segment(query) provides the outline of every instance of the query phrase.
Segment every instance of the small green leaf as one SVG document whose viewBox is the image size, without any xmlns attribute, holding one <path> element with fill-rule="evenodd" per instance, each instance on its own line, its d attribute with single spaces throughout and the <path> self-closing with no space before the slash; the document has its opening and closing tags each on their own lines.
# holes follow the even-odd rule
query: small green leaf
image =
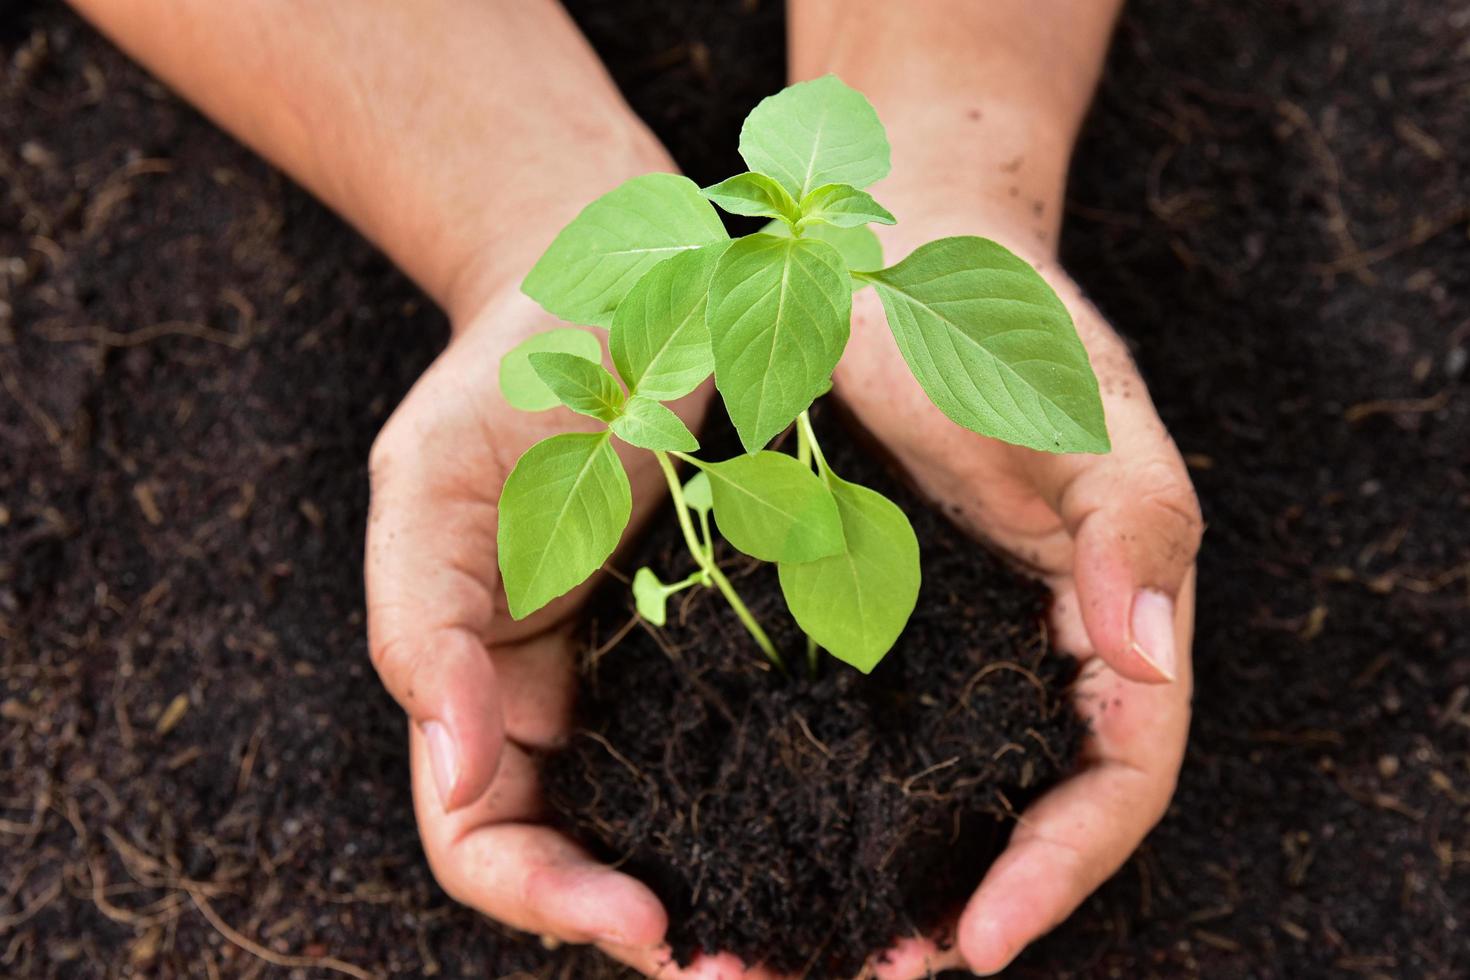
<svg viewBox="0 0 1470 980">
<path fill-rule="evenodd" d="M 822 223 L 803 228 L 803 237 L 823 240 L 838 250 L 849 272 L 879 270 L 884 265 L 882 246 L 873 230 L 866 226 L 848 228 Z M 792 237 L 791 228 L 785 222 L 777 220 L 769 223 L 761 229 L 761 233 L 779 237 Z M 853 277 L 851 281 L 851 292 L 856 292 L 868 285 L 867 281 Z"/>
<path fill-rule="evenodd" d="M 827 184 L 810 192 L 801 201 L 801 227 L 819 222 L 841 227 L 854 227 L 873 222 L 889 225 L 897 223 L 895 217 L 866 192 L 845 184 Z"/>
<path fill-rule="evenodd" d="M 718 463 L 699 463 L 709 479 L 715 517 L 724 536 L 739 550 L 763 561 L 810 561 L 840 552 L 843 547 L 842 525 L 836 504 L 819 477 L 792 457 L 767 450 Z"/>
<path fill-rule="evenodd" d="M 1109 441 L 1097 381 L 1065 305 L 1046 282 L 1029 264 L 993 241 L 965 235 L 927 243 L 894 267 L 859 276 L 875 284 L 903 357 L 932 401 L 953 421 L 976 432 L 1021 446 L 1052 452 L 1107 452 Z"/>
<path fill-rule="evenodd" d="M 579 413 L 610 422 L 621 414 L 625 397 L 615 378 L 599 363 L 571 354 L 555 352 L 539 352 L 529 355 L 528 361 L 538 377 L 556 396 L 562 404 Z"/>
<path fill-rule="evenodd" d="M 709 477 L 702 471 L 696 471 L 694 475 L 685 483 L 682 490 L 686 504 L 698 513 L 707 516 L 713 507 L 713 500 Z"/>
<path fill-rule="evenodd" d="M 795 222 L 802 214 L 792 196 L 778 181 L 762 173 L 747 172 L 703 189 L 703 195 L 731 214 L 751 216 L 769 216 Z"/>
<path fill-rule="evenodd" d="M 534 353 L 557 352 L 575 355 L 594 362 L 600 362 L 602 354 L 601 344 L 596 335 L 585 330 L 573 328 L 557 328 L 531 336 L 502 357 L 499 367 L 499 382 L 502 395 L 511 406 L 521 411 L 536 412 L 548 410 L 561 404 L 560 399 L 537 375 L 530 363 L 529 356 Z"/>
<path fill-rule="evenodd" d="M 851 292 L 841 255 L 824 241 L 755 234 L 734 242 L 721 257 L 711 282 L 707 316 L 714 354 L 716 382 L 746 452 L 755 452 L 786 427 L 823 392 L 847 342 L 850 330 Z"/>
<path fill-rule="evenodd" d="M 890 168 L 889 145 L 882 125 L 868 100 L 832 74 L 792 86 L 758 104 L 746 119 L 740 135 L 739 152 L 751 170 L 773 177 L 797 200 L 824 184 L 841 183 L 863 188 L 886 176 Z"/>
<path fill-rule="evenodd" d="M 570 322 L 610 326 L 615 308 L 638 280 L 653 265 L 680 252 L 729 239 L 717 213 L 692 181 L 678 175 L 655 173 L 634 178 L 592 202 L 560 232 L 524 280 L 522 290 L 554 315 Z"/>
<path fill-rule="evenodd" d="M 642 395 L 635 395 L 626 402 L 622 415 L 612 421 L 611 431 L 624 441 L 636 447 L 651 450 L 693 452 L 699 448 L 697 440 L 675 413 L 657 401 Z"/>
<path fill-rule="evenodd" d="M 790 611 L 804 632 L 834 656 L 868 674 L 894 644 L 915 607 L 920 585 L 919 544 L 910 523 L 900 508 L 875 491 L 832 477 L 830 489 L 840 513 L 846 548 L 839 554 L 808 562 L 778 564 L 779 580 Z"/>
<path fill-rule="evenodd" d="M 689 393 L 710 376 L 715 366 L 706 321 L 706 308 L 710 279 L 723 251 L 729 246 L 727 242 L 683 252 L 650 268 L 622 301 L 614 315 L 609 340 L 613 362 L 630 390 L 660 400 L 671 400 Z"/>
<path fill-rule="evenodd" d="M 631 492 L 627 476 L 606 432 L 561 434 L 538 442 L 523 454 L 507 479 L 499 502 L 498 559 L 512 617 L 521 619 L 583 582 L 602 565 L 617 545 L 631 514 Z"/>
<path fill-rule="evenodd" d="M 671 592 L 649 567 L 641 567 L 635 574 L 632 584 L 632 590 L 636 608 L 640 616 L 654 626 L 663 627 L 666 623 L 666 601 Z"/>
</svg>

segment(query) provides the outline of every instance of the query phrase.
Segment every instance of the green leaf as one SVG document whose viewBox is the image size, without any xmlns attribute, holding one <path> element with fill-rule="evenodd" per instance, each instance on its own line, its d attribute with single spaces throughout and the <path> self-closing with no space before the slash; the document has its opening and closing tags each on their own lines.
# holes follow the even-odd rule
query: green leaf
<svg viewBox="0 0 1470 980">
<path fill-rule="evenodd" d="M 686 504 L 701 515 L 708 515 L 713 508 L 713 500 L 709 477 L 702 471 L 696 471 L 694 475 L 685 483 L 682 490 Z"/>
<path fill-rule="evenodd" d="M 680 252 L 729 239 L 717 213 L 692 181 L 678 175 L 655 173 L 634 178 L 592 202 L 560 232 L 524 280 L 522 290 L 552 314 L 571 322 L 609 326 L 615 309 L 635 283 L 653 265 Z"/>
<path fill-rule="evenodd" d="M 499 367 L 499 382 L 502 395 L 511 406 L 521 411 L 534 412 L 549 410 L 561 404 L 560 399 L 537 375 L 530 363 L 529 356 L 534 353 L 557 352 L 575 355 L 594 362 L 600 362 L 602 355 L 601 343 L 595 335 L 586 330 L 571 328 L 558 328 L 531 336 L 502 357 Z"/>
<path fill-rule="evenodd" d="M 883 254 L 881 245 L 875 233 L 869 227 L 863 226 L 847 228 L 823 223 L 811 225 L 803 230 L 803 237 L 821 240 L 833 246 L 840 253 L 849 272 L 879 270 L 883 265 Z M 761 233 L 779 237 L 792 237 L 792 230 L 785 222 L 777 220 L 769 223 L 761 229 Z M 865 280 L 851 278 L 851 292 L 855 292 L 869 285 Z"/>
<path fill-rule="evenodd" d="M 835 502 L 819 477 L 792 457 L 768 450 L 718 463 L 698 463 L 709 479 L 715 517 L 724 536 L 739 550 L 763 561 L 810 561 L 840 552 L 844 546 L 841 522 Z"/>
<path fill-rule="evenodd" d="M 789 608 L 801 629 L 831 654 L 868 674 L 896 642 L 915 606 L 920 586 L 919 546 L 914 531 L 901 509 L 875 491 L 831 477 L 830 489 L 839 511 L 847 548 L 839 554 L 803 563 L 781 562 L 778 567 L 780 583 Z"/>
<path fill-rule="evenodd" d="M 666 623 L 666 601 L 671 592 L 650 568 L 641 566 L 635 574 L 632 584 L 632 590 L 636 608 L 640 616 L 654 626 L 663 627 Z"/>
<path fill-rule="evenodd" d="M 539 352 L 530 354 L 528 360 L 534 372 L 565 406 L 579 413 L 610 422 L 622 413 L 625 397 L 615 378 L 599 363 L 571 354 L 555 352 Z"/>
<path fill-rule="evenodd" d="M 824 390 L 847 342 L 850 328 L 851 292 L 841 254 L 822 241 L 755 234 L 734 242 L 721 257 L 711 282 L 707 316 L 714 354 L 716 382 L 746 452 L 755 452 L 786 427 Z"/>
<path fill-rule="evenodd" d="M 1067 309 L 1048 283 L 1027 263 L 993 241 L 971 236 L 946 238 L 924 245 L 892 268 L 859 275 L 876 286 L 901 353 L 931 400 L 952 420 L 979 433 L 1030 448 L 1054 452 L 1107 452 L 1110 446 L 1096 379 Z"/>
<path fill-rule="evenodd" d="M 671 400 L 689 393 L 713 373 L 714 362 L 705 315 L 710 279 L 722 253 L 728 246 L 727 242 L 683 252 L 652 267 L 627 294 L 614 315 L 609 340 L 613 362 L 630 390 L 660 400 Z"/>
<path fill-rule="evenodd" d="M 863 188 L 886 176 L 890 169 L 889 146 L 883 127 L 867 98 L 831 74 L 821 78 L 793 85 L 759 103 L 746 119 L 740 135 L 739 152 L 751 170 L 773 177 L 798 201 L 814 188 L 837 182 Z"/>
<path fill-rule="evenodd" d="M 539 442 L 522 455 L 506 481 L 499 503 L 498 559 L 512 617 L 521 619 L 583 582 L 602 565 L 616 547 L 631 514 L 631 493 L 628 479 L 607 432 L 561 434 Z"/>
<path fill-rule="evenodd" d="M 889 225 L 897 223 L 895 217 L 884 208 L 868 193 L 846 184 L 827 184 L 812 191 L 803 198 L 800 204 L 802 228 L 819 222 L 842 227 L 854 227 L 873 222 Z"/>
<path fill-rule="evenodd" d="M 650 450 L 693 452 L 699 448 L 697 440 L 675 413 L 657 401 L 642 395 L 636 395 L 627 401 L 622 415 L 612 422 L 611 431 L 625 442 L 637 447 Z"/>
<path fill-rule="evenodd" d="M 703 189 L 703 195 L 731 214 L 751 216 L 767 216 L 786 219 L 795 222 L 802 214 L 792 196 L 778 181 L 762 173 L 747 172 Z"/>
</svg>

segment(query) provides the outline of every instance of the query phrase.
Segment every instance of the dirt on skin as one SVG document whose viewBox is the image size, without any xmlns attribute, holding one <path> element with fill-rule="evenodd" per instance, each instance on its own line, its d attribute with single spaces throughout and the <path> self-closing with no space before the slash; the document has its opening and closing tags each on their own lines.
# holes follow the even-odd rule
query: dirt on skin
<svg viewBox="0 0 1470 980">
<path fill-rule="evenodd" d="M 376 429 L 445 339 L 442 317 L 347 228 L 152 82 L 58 5 L 10 2 L 0 14 L 0 975 L 23 977 L 493 976 L 594 978 L 623 975 L 590 952 L 542 949 L 454 906 L 432 883 L 413 832 L 402 719 L 366 664 L 359 567 L 366 502 L 365 454 Z M 1117 877 L 1007 972 L 1014 977 L 1457 978 L 1470 974 L 1470 547 L 1470 175 L 1470 5 L 1463 0 L 1135 0 L 1129 5 L 1075 166 L 1062 251 L 1069 267 L 1130 340 L 1163 417 L 1187 454 L 1210 524 L 1200 570 L 1195 727 L 1179 789 L 1167 819 Z M 633 101 L 697 181 L 735 173 L 739 119 L 783 82 L 779 3 L 576 0 L 570 4 Z"/>
</svg>

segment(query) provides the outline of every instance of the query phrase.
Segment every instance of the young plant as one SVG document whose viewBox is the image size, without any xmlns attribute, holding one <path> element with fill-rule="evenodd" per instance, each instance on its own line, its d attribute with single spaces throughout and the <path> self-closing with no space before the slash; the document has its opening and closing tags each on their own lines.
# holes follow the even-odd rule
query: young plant
<svg viewBox="0 0 1470 980">
<path fill-rule="evenodd" d="M 853 291 L 876 288 L 903 358 L 934 404 L 958 425 L 1010 443 L 1051 452 L 1107 452 L 1109 443 L 1096 381 L 1065 305 L 1031 266 L 995 242 L 969 235 L 936 240 L 886 269 L 870 223 L 894 224 L 895 218 L 864 189 L 889 173 L 889 145 L 877 114 L 862 95 L 831 75 L 790 87 L 758 104 L 741 128 L 740 153 L 750 170 L 702 190 L 684 177 L 660 173 L 634 178 L 588 205 L 555 239 L 524 281 L 523 290 L 561 320 L 605 329 L 615 375 L 603 367 L 601 339 L 586 330 L 558 329 L 535 336 L 506 355 L 501 365 L 501 390 L 512 406 L 534 412 L 561 405 L 605 423 L 601 432 L 556 435 L 531 447 L 512 470 L 500 501 L 499 560 L 511 614 L 520 619 L 584 581 L 612 554 L 629 519 L 632 494 L 612 438 L 654 454 L 665 476 L 693 566 L 687 578 L 665 585 L 646 567 L 632 581 L 637 610 L 652 625 L 663 626 L 667 598 L 687 588 L 710 587 L 720 591 L 768 658 L 781 667 L 784 660 L 715 562 L 710 517 L 731 547 L 776 566 L 789 610 L 806 635 L 813 670 L 818 647 L 867 673 L 892 647 L 914 608 L 920 587 L 919 544 L 902 510 L 878 493 L 842 479 L 826 461 L 807 411 L 826 392 L 848 339 Z M 696 458 L 697 439 L 664 403 L 692 392 L 712 374 L 746 454 L 719 462 Z M 731 240 L 711 202 L 733 214 L 773 219 L 761 232 Z M 795 422 L 795 456 L 765 448 Z M 676 476 L 674 457 L 696 469 L 686 485 Z"/>
</svg>

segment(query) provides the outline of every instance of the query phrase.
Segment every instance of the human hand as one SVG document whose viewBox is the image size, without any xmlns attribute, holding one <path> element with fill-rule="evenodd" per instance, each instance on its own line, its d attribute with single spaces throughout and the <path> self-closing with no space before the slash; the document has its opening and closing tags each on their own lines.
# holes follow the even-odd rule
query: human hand
<svg viewBox="0 0 1470 980">
<path fill-rule="evenodd" d="M 431 869 L 450 896 L 509 926 L 564 942 L 590 943 L 643 973 L 668 978 L 747 977 L 732 956 L 702 957 L 685 971 L 674 967 L 662 942 L 667 924 L 664 908 L 646 885 L 598 863 L 571 841 L 545 825 L 534 753 L 561 744 L 568 732 L 575 681 L 572 651 L 576 612 L 589 590 L 585 585 L 521 622 L 509 618 L 496 562 L 497 503 L 503 481 L 522 451 L 541 437 L 592 423 L 563 410 L 529 415 L 509 408 L 498 391 L 500 357 L 528 335 L 559 325 L 513 288 L 499 290 L 456 336 L 401 404 L 376 441 L 371 458 L 372 497 L 366 561 L 370 650 L 382 680 L 409 716 L 413 791 L 419 827 Z M 631 527 L 661 498 L 662 478 L 641 459 L 646 453 L 626 457 L 636 508 Z M 696 393 L 674 407 L 691 422 L 700 414 L 707 393 Z"/>
<path fill-rule="evenodd" d="M 901 221 L 885 241 L 886 263 L 893 264 L 921 242 L 958 232 L 990 235 L 1038 264 L 1071 311 L 1099 379 L 1113 449 L 1108 455 L 1054 456 L 1008 445 L 961 429 L 936 409 L 907 371 L 873 290 L 855 296 L 853 335 L 834 379 L 834 391 L 897 458 L 920 489 L 973 536 L 1004 549 L 1046 580 L 1056 594 L 1049 621 L 1053 643 L 1081 660 L 1076 706 L 1091 724 L 1080 771 L 1023 812 L 1007 849 L 992 867 L 958 919 L 955 944 L 943 951 L 925 937 L 905 939 L 871 965 L 878 980 L 905 980 L 960 966 L 985 974 L 1001 970 L 1030 942 L 1059 923 L 1123 863 L 1164 812 L 1173 793 L 1187 737 L 1192 677 L 1190 663 L 1196 553 L 1203 528 L 1198 505 L 1181 457 L 1158 416 L 1124 344 L 1037 240 L 1036 227 L 988 204 L 955 206 L 914 184 L 912 190 L 886 183 L 876 193 Z"/>
</svg>

